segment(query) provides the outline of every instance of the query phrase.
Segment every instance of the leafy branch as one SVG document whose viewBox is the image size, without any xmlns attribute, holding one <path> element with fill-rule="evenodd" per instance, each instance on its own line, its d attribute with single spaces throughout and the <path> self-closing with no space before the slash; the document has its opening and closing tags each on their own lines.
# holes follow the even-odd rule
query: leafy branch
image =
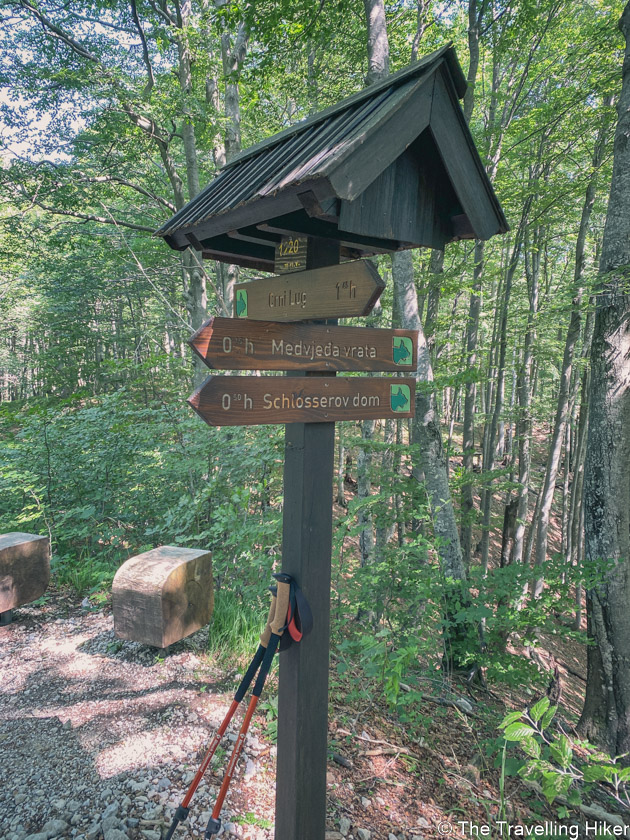
<svg viewBox="0 0 630 840">
<path fill-rule="evenodd" d="M 621 761 L 625 756 L 613 758 L 604 755 L 587 742 L 572 742 L 564 732 L 551 736 L 548 731 L 558 707 L 550 704 L 549 698 L 545 696 L 526 711 L 514 711 L 505 716 L 500 726 L 506 741 L 517 743 L 528 758 L 519 773 L 523 780 L 532 783 L 542 793 L 550 805 L 557 799 L 583 812 L 592 814 L 592 807 L 582 803 L 582 790 L 593 783 L 625 810 L 630 812 L 630 767 L 622 766 Z M 600 817 L 614 824 L 625 824 L 617 816 L 598 812 Z M 584 763 L 575 761 L 575 745 L 586 751 Z M 565 807 L 560 816 L 569 815 Z"/>
</svg>

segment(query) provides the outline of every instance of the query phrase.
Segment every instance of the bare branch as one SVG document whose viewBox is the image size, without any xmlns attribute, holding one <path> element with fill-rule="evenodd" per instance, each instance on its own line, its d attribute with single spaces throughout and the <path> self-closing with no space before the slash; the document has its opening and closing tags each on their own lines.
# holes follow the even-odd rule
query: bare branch
<svg viewBox="0 0 630 840">
<path fill-rule="evenodd" d="M 167 23 L 172 26 L 176 24 L 175 20 L 168 12 L 165 3 L 156 3 L 155 0 L 148 0 L 149 4 L 154 11 Z"/>
<path fill-rule="evenodd" d="M 36 7 L 27 0 L 20 0 L 20 6 L 29 12 L 40 21 L 45 31 L 52 36 L 60 40 L 68 46 L 80 56 L 100 66 L 100 60 L 90 52 L 71 36 L 54 23 Z"/>
<path fill-rule="evenodd" d="M 143 232 L 154 233 L 155 228 L 115 219 L 113 218 L 107 218 L 91 214 L 86 214 L 71 210 L 67 210 L 53 207 L 33 198 L 31 203 L 54 215 L 60 215 L 67 216 L 83 220 L 85 223 L 90 221 L 107 224 L 112 224 Z"/>
<path fill-rule="evenodd" d="M 148 97 L 155 83 L 151 62 L 146 39 L 142 28 L 140 19 L 137 10 L 136 0 L 130 0 L 130 5 L 134 21 L 141 41 L 142 47 L 143 58 L 147 71 L 148 80 L 143 92 L 143 97 Z"/>
<path fill-rule="evenodd" d="M 79 181 L 85 183 L 116 183 L 129 188 L 165 206 L 171 212 L 175 214 L 177 207 L 166 199 L 154 193 L 139 185 L 122 178 L 115 176 L 102 176 L 94 177 L 82 176 Z"/>
</svg>

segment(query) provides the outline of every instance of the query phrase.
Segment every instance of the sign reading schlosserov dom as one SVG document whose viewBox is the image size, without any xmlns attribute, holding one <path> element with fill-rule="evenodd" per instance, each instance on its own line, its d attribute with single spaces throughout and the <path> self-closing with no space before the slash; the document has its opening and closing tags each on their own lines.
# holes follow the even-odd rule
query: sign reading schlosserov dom
<svg viewBox="0 0 630 840">
<path fill-rule="evenodd" d="M 208 424 L 214 426 L 271 424 L 301 422 L 329 422 L 345 420 L 391 418 L 407 418 L 413 416 L 414 380 L 402 378 L 368 377 L 266 377 L 210 376 L 189 399 L 189 403 Z"/>
</svg>

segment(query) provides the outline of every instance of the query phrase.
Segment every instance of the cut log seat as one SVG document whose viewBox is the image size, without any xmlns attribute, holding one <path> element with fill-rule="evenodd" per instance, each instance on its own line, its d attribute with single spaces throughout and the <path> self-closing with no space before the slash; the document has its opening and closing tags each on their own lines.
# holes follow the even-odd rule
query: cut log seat
<svg viewBox="0 0 630 840">
<path fill-rule="evenodd" d="M 214 604 L 211 552 L 174 546 L 161 546 L 127 560 L 116 573 L 112 586 L 115 636 L 160 648 L 164 648 L 184 638 L 210 622 Z"/>
<path fill-rule="evenodd" d="M 19 532 L 13 532 L 0 535 L 0 614 L 8 613 L 15 608 L 33 601 L 43 595 L 48 586 L 50 578 L 50 546 L 48 537 Z"/>
</svg>

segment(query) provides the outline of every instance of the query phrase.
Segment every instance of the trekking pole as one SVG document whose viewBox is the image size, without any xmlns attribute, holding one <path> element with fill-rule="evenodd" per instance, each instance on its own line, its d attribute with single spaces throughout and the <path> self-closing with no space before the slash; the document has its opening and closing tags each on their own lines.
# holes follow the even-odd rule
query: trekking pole
<svg viewBox="0 0 630 840">
<path fill-rule="evenodd" d="M 221 828 L 220 813 L 239 758 L 241 753 L 252 717 L 254 713 L 281 637 L 286 627 L 289 610 L 291 593 L 291 579 L 289 575 L 280 574 L 275 576 L 278 582 L 275 615 L 270 626 L 271 633 L 246 713 L 238 736 L 233 749 L 217 799 L 205 832 L 205 840 L 209 840 L 219 832 Z"/>
<path fill-rule="evenodd" d="M 272 633 L 272 626 L 276 613 L 276 594 L 272 588 L 272 597 L 266 625 L 260 637 L 260 644 L 236 692 L 224 719 L 214 736 L 203 760 L 181 804 L 176 810 L 165 840 L 171 840 L 178 825 L 186 820 L 189 814 L 191 801 L 230 723 L 235 712 L 248 689 L 259 667 L 263 661 Z"/>
</svg>

